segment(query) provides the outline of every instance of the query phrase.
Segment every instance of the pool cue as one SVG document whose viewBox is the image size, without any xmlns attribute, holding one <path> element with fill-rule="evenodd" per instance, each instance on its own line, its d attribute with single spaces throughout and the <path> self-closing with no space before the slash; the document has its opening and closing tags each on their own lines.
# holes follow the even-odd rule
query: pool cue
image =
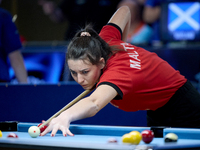
<svg viewBox="0 0 200 150">
<path fill-rule="evenodd" d="M 86 90 L 83 92 L 73 100 L 65 106 L 55 114 L 46 121 L 43 123 L 41 123 L 43 124 L 39 126 L 39 130 L 40 129 L 47 124 L 54 118 L 70 107 L 76 103 L 88 94 L 93 90 Z"/>
</svg>

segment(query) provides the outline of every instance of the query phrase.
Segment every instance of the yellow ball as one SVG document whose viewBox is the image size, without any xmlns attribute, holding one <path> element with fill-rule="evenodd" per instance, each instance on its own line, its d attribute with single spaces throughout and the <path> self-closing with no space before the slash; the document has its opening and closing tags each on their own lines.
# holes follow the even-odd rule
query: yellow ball
<svg viewBox="0 0 200 150">
<path fill-rule="evenodd" d="M 138 145 L 142 139 L 141 133 L 137 131 L 133 131 L 129 133 L 131 136 L 131 144 L 133 144 Z"/>
<path fill-rule="evenodd" d="M 131 143 L 131 135 L 127 133 L 128 134 L 124 134 L 122 137 L 122 142 L 125 143 Z"/>
<path fill-rule="evenodd" d="M 0 139 L 3 135 L 2 133 L 0 129 Z"/>
<path fill-rule="evenodd" d="M 132 132 L 125 134 L 122 136 L 122 142 L 124 143 L 135 144 L 135 145 L 139 144 L 142 139 L 142 137 L 140 133 L 141 132 L 136 131 L 132 131 Z"/>
</svg>

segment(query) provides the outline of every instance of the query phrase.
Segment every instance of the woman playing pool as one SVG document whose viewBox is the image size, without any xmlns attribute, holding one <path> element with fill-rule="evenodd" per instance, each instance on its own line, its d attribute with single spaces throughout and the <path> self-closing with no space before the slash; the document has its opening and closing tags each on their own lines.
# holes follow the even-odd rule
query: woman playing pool
<svg viewBox="0 0 200 150">
<path fill-rule="evenodd" d="M 93 116 L 109 103 L 125 111 L 130 111 L 147 110 L 147 120 L 148 126 L 159 126 L 182 127 L 200 127 L 200 95 L 188 80 L 166 62 L 153 53 L 125 42 L 130 24 L 130 19 L 131 15 L 128 7 L 122 5 L 111 18 L 107 25 L 103 27 L 99 35 L 89 26 L 88 26 L 77 33 L 69 44 L 66 56 L 66 61 L 71 72 L 71 74 L 75 81 L 81 85 L 85 90 L 88 89 L 96 88 L 90 96 L 84 98 L 52 120 L 45 131 L 40 135 L 42 136 L 51 131 L 51 136 L 54 136 L 58 130 L 61 130 L 64 137 L 68 135 L 73 136 L 69 129 L 70 123 L 74 121 Z"/>
</svg>

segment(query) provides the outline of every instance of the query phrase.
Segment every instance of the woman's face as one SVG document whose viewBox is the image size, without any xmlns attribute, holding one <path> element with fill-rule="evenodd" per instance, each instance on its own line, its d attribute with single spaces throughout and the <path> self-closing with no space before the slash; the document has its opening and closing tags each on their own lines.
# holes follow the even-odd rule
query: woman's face
<svg viewBox="0 0 200 150">
<path fill-rule="evenodd" d="M 104 68 L 105 64 L 105 62 L 103 58 L 100 59 L 100 64 L 98 65 L 94 65 L 89 62 L 89 60 L 77 60 L 69 59 L 68 62 L 69 69 L 71 73 L 71 74 L 75 81 L 81 85 L 85 90 L 90 89 L 92 89 L 94 85 L 98 82 L 99 79 L 101 74 L 101 70 Z"/>
</svg>

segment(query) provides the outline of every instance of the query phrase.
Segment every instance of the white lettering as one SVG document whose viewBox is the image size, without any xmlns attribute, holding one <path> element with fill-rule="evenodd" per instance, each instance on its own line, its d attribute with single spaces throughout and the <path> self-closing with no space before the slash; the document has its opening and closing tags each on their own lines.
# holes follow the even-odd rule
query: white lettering
<svg viewBox="0 0 200 150">
<path fill-rule="evenodd" d="M 178 32 L 179 31 L 173 33 L 173 37 L 177 40 L 194 40 L 195 36 L 195 32 L 191 31 L 186 31 L 180 32 L 182 31 Z"/>
<path fill-rule="evenodd" d="M 132 68 L 141 69 L 141 63 L 133 60 L 130 60 L 130 67 Z"/>
<path fill-rule="evenodd" d="M 141 65 L 140 61 L 142 61 L 138 58 L 139 56 L 139 54 L 135 51 L 131 52 L 133 51 L 130 52 L 132 53 L 126 53 L 128 54 L 130 58 L 135 59 L 133 60 L 130 59 L 130 67 L 133 68 L 137 69 L 141 69 Z M 134 48 L 131 44 L 127 43 L 121 43 L 121 44 L 126 52 L 127 51 L 128 51 L 135 49 Z"/>
<path fill-rule="evenodd" d="M 135 53 L 128 53 L 128 55 L 132 58 L 137 59 L 135 60 L 140 61 L 140 59 L 138 59 L 139 54 L 135 51 L 133 52 Z"/>
<path fill-rule="evenodd" d="M 134 49 L 134 47 L 128 43 L 121 43 L 121 44 L 124 48 L 125 51 Z"/>
</svg>

